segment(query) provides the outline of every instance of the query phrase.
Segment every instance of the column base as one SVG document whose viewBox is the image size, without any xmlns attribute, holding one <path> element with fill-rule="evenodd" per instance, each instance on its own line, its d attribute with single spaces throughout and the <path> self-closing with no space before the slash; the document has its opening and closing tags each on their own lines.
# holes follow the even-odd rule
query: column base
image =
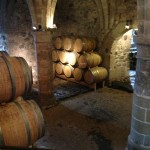
<svg viewBox="0 0 150 150">
<path fill-rule="evenodd" d="M 135 143 L 134 142 L 130 137 L 130 136 L 129 134 L 128 140 L 128 144 L 126 150 L 150 150 L 150 146 L 139 145 Z"/>
<path fill-rule="evenodd" d="M 45 109 L 49 108 L 56 105 L 57 104 L 56 99 L 53 94 L 52 96 L 50 93 L 40 93 L 39 96 L 39 103 L 42 108 Z"/>
</svg>

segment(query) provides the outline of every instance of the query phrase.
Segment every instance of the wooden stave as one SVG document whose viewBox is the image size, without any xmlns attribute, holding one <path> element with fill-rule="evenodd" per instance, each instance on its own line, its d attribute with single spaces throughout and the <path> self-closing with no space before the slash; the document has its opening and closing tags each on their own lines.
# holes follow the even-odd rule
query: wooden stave
<svg viewBox="0 0 150 150">
<path fill-rule="evenodd" d="M 0 130 L 1 134 L 0 135 L 0 139 L 3 139 L 0 141 L 0 145 L 7 146 L 13 146 L 26 147 L 32 144 L 37 140 L 44 135 L 45 131 L 45 122 L 41 111 L 38 105 L 33 100 L 27 101 L 25 101 L 19 98 L 19 100 L 16 100 L 13 102 L 8 103 L 4 105 L 0 105 Z M 6 116 L 7 116 L 7 118 L 3 118 Z M 24 123 L 20 125 L 19 126 L 20 123 Z M 10 128 L 9 126 L 14 126 Z M 7 132 L 8 130 L 9 128 L 9 132 Z M 19 138 L 15 138 L 15 136 L 17 137 Z M 15 132 L 18 131 L 19 129 L 19 132 Z M 18 124 L 15 123 L 18 122 Z M 16 115 L 17 113 L 17 117 Z"/>
<path fill-rule="evenodd" d="M 11 57 L 4 55 L 1 58 L 0 56 L 1 62 L 1 69 L 6 70 L 0 76 L 0 83 L 1 87 L 3 84 L 3 88 L 1 88 L 0 97 L 0 102 L 6 102 L 12 100 L 18 96 L 22 96 L 27 92 L 25 88 L 26 84 L 29 84 L 28 93 L 31 89 L 32 83 L 33 83 L 32 76 L 31 74 L 30 77 L 29 83 L 26 83 L 25 80 L 24 74 L 22 66 L 17 57 Z M 26 61 L 22 58 L 19 59 L 22 60 L 24 64 L 24 66 L 29 67 Z M 4 74 L 8 77 L 4 77 L 3 75 Z M 8 88 L 6 88 L 6 84 L 5 86 L 6 83 Z M 18 70 L 15 69 L 17 68 Z M 17 73 L 19 72 L 20 74 Z M 2 62 L 3 60 L 3 64 Z M 28 72 L 28 69 L 27 70 Z M 2 73 L 2 70 L 1 71 Z"/>
<path fill-rule="evenodd" d="M 89 84 L 101 82 L 103 80 L 107 77 L 108 73 L 106 69 L 107 68 L 101 67 L 93 67 L 95 68 L 91 68 L 86 71 L 84 75 L 84 78 L 85 82 Z M 87 78 L 87 75 L 90 75 L 90 77 L 88 76 Z M 104 76 L 101 76 L 102 75 Z M 89 80 L 90 79 L 92 80 Z"/>
</svg>

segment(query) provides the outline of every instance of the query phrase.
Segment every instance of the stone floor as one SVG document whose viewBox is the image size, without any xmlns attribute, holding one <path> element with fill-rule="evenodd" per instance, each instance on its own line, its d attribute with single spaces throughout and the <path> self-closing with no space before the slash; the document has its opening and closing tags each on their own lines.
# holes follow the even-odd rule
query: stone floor
<svg viewBox="0 0 150 150">
<path fill-rule="evenodd" d="M 132 97 L 133 93 L 129 93 L 126 91 L 105 87 L 104 88 L 100 88 L 95 91 L 89 90 L 83 92 L 78 92 L 78 95 L 72 97 L 62 98 L 58 105 L 49 109 L 43 111 L 44 116 L 46 120 L 46 131 L 45 136 L 36 142 L 33 146 L 40 148 L 44 148 L 56 150 L 125 150 L 127 142 L 127 138 L 129 134 L 130 130 L 131 109 L 132 101 Z M 56 88 L 58 84 L 60 86 L 67 84 L 67 88 L 71 84 L 72 89 L 72 84 L 62 80 L 57 79 L 54 84 Z"/>
</svg>

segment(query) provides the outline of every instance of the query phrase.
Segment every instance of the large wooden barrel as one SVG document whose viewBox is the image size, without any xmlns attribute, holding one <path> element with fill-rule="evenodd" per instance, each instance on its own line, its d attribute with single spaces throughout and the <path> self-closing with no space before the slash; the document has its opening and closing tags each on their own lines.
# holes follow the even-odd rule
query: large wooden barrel
<svg viewBox="0 0 150 150">
<path fill-rule="evenodd" d="M 90 84 L 95 83 L 97 83 L 103 80 L 107 77 L 108 73 L 106 69 L 103 67 L 93 67 L 95 68 L 91 68 L 86 71 L 84 75 L 84 79 L 86 83 Z"/>
<path fill-rule="evenodd" d="M 74 68 L 70 65 L 68 64 L 66 65 L 64 65 L 63 71 L 66 77 L 68 78 L 72 77 Z"/>
<path fill-rule="evenodd" d="M 59 58 L 60 62 L 64 63 L 64 64 L 68 63 L 68 52 L 64 51 L 60 51 L 59 54 Z"/>
<path fill-rule="evenodd" d="M 60 62 L 56 64 L 55 69 L 56 73 L 60 75 L 65 73 L 63 71 L 64 65 Z"/>
<path fill-rule="evenodd" d="M 73 66 L 77 64 L 77 61 L 80 55 L 78 53 L 74 52 L 69 52 L 68 55 L 68 63 Z"/>
<path fill-rule="evenodd" d="M 33 144 L 35 142 L 44 135 L 45 126 L 43 116 L 41 111 L 38 105 L 32 100 L 23 101 L 20 97 L 18 99 L 13 102 L 8 103 L 3 105 L 0 105 L 0 145 L 7 146 L 13 146 L 26 147 Z"/>
<path fill-rule="evenodd" d="M 30 92 L 32 85 L 32 73 L 31 69 L 28 65 L 26 61 L 21 57 L 10 57 L 2 56 L 4 57 L 0 57 L 0 102 L 6 102 L 12 100 L 17 97 L 20 96 L 26 95 L 29 91 Z"/>
<path fill-rule="evenodd" d="M 97 53 L 95 52 L 89 53 L 93 56 L 91 56 L 93 60 L 92 67 L 98 66 L 102 61 L 102 57 Z"/>
<path fill-rule="evenodd" d="M 62 49 L 63 47 L 63 37 L 61 36 L 59 36 L 55 38 L 54 43 L 54 47 L 57 49 Z"/>
<path fill-rule="evenodd" d="M 69 51 L 73 51 L 73 46 L 75 39 L 75 37 L 73 36 L 66 36 L 65 38 L 64 36 L 63 42 L 63 46 L 64 50 Z"/>
<path fill-rule="evenodd" d="M 74 42 L 73 49 L 74 51 L 80 53 L 81 52 L 85 52 L 83 51 L 88 52 L 89 52 L 94 50 L 96 46 L 96 41 L 94 39 L 82 37 L 77 37 L 79 38 L 76 38 Z"/>
<path fill-rule="evenodd" d="M 76 79 L 74 80 L 81 81 L 83 78 L 85 70 L 79 68 L 75 68 L 73 72 L 73 77 Z"/>
<path fill-rule="evenodd" d="M 52 61 L 54 62 L 58 62 L 59 60 L 59 51 L 57 50 L 52 50 Z"/>
<path fill-rule="evenodd" d="M 102 62 L 102 60 L 101 56 L 97 53 L 93 52 L 95 53 L 92 52 L 90 53 L 85 53 L 79 56 L 78 61 L 79 68 L 89 68 L 97 66 Z"/>
</svg>

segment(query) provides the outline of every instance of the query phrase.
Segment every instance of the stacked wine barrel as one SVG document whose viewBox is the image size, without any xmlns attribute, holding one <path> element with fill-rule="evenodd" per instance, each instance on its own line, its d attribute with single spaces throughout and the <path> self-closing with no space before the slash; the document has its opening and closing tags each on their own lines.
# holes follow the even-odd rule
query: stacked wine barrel
<svg viewBox="0 0 150 150">
<path fill-rule="evenodd" d="M 27 146 L 31 145 L 37 140 L 44 135 L 44 120 L 40 109 L 38 105 L 32 100 L 23 100 L 22 96 L 23 96 L 29 93 L 31 89 L 32 85 L 32 76 L 31 69 L 28 65 L 26 61 L 21 57 L 11 57 L 5 52 L 1 51 L 0 54 L 0 147 L 3 146 L 27 147 Z"/>
<path fill-rule="evenodd" d="M 68 78 L 73 78 L 77 81 L 82 81 L 88 84 L 91 84 L 100 82 L 104 80 L 107 76 L 107 70 L 103 67 L 99 67 L 102 61 L 102 57 L 95 51 L 94 51 L 96 47 L 96 42 L 94 39 L 85 37 L 73 36 L 60 36 L 55 38 L 54 45 L 55 49 L 52 52 L 52 59 L 54 63 L 54 67 L 55 69 L 56 75 L 65 75 L 67 79 Z"/>
</svg>

